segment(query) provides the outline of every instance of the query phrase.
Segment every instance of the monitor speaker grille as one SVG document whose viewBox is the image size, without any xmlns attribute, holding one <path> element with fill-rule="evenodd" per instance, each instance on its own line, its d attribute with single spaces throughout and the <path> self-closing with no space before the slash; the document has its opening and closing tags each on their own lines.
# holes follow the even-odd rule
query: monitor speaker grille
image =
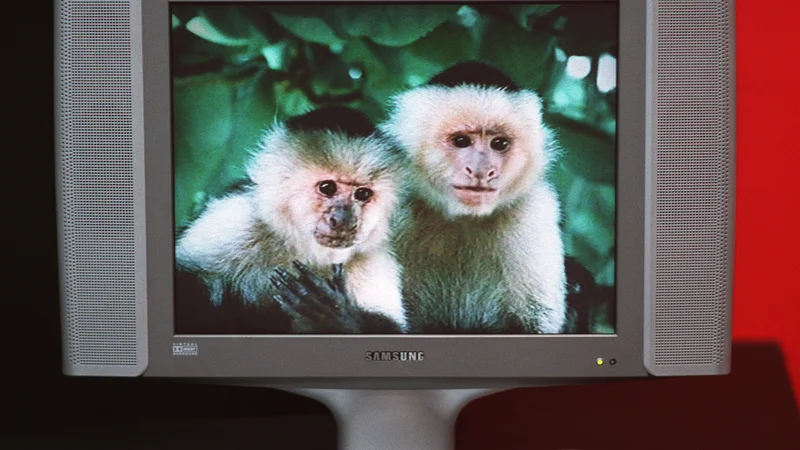
<svg viewBox="0 0 800 450">
<path fill-rule="evenodd" d="M 75 1 L 59 1 L 57 44 L 58 145 L 57 152 L 60 158 L 60 221 L 62 269 L 62 300 L 66 367 L 107 366 L 136 366 L 142 363 L 137 348 L 137 334 L 144 332 L 138 326 L 135 262 L 134 190 L 134 132 L 133 127 L 131 14 L 129 1 Z"/>
<path fill-rule="evenodd" d="M 727 0 L 657 0 L 656 29 L 656 158 L 655 294 L 652 363 L 656 366 L 719 366 L 727 357 L 732 252 L 734 125 L 733 100 L 732 7 Z"/>
</svg>

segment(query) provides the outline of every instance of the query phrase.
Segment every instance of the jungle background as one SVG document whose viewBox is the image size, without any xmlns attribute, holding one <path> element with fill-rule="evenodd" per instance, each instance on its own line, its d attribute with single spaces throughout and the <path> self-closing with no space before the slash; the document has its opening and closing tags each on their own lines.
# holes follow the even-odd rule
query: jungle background
<svg viewBox="0 0 800 450">
<path fill-rule="evenodd" d="M 175 229 L 183 228 L 208 199 L 215 197 L 243 176 L 246 160 L 264 129 L 275 120 L 301 114 L 319 106 L 337 104 L 360 109 L 376 121 L 383 120 L 388 99 L 400 91 L 425 83 L 429 78 L 457 62 L 482 60 L 506 72 L 522 87 L 534 90 L 545 99 L 545 121 L 555 131 L 562 154 L 551 176 L 562 201 L 564 241 L 567 253 L 589 272 L 598 289 L 590 310 L 590 330 L 595 333 L 613 333 L 615 320 L 616 138 L 618 29 L 617 6 L 612 3 L 527 4 L 365 5 L 278 5 L 273 3 L 244 5 L 172 4 L 171 50 L 175 198 Z"/>
</svg>

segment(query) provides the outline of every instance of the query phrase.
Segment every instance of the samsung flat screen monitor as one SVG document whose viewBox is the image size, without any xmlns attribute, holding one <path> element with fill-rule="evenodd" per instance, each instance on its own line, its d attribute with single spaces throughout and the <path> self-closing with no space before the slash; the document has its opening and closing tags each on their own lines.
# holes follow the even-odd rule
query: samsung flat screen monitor
<svg viewBox="0 0 800 450">
<path fill-rule="evenodd" d="M 96 1 L 56 1 L 56 113 L 64 373 L 68 375 L 180 378 L 291 389 L 330 400 L 340 393 L 480 389 L 646 377 L 725 374 L 729 371 L 734 188 L 734 1 L 724 0 L 643 0 L 534 2 L 307 2 L 140 0 Z"/>
</svg>

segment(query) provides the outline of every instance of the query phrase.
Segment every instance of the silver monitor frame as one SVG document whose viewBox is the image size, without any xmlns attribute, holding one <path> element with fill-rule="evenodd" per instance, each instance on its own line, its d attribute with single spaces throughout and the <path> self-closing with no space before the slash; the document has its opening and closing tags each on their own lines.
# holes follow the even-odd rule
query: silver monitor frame
<svg viewBox="0 0 800 450">
<path fill-rule="evenodd" d="M 359 335 L 174 335 L 173 316 L 174 239 L 170 49 L 170 3 L 201 3 L 206 0 L 131 0 L 131 33 L 133 161 L 135 278 L 137 303 L 136 322 L 147 331 L 136 334 L 139 363 L 130 367 L 87 368 L 65 364 L 65 372 L 76 374 L 225 379 L 258 379 L 279 386 L 339 387 L 358 386 L 435 388 L 504 386 L 569 379 L 582 383 L 595 379 L 642 377 L 660 373 L 651 366 L 654 336 L 655 187 L 655 124 L 657 120 L 654 52 L 656 47 L 655 10 L 660 0 L 618 0 L 619 12 L 616 307 L 616 335 L 401 335 L 387 336 Z M 364 356 L 367 351 L 422 351 L 426 357 L 421 361 L 394 363 L 367 361 Z M 682 366 L 683 373 L 725 373 L 728 369 L 729 350 L 723 362 L 693 369 Z M 725 346 L 730 346 L 730 292 L 722 319 L 727 327 Z M 173 352 L 174 344 L 191 346 L 197 352 Z M 561 0 L 562 3 L 610 2 L 606 0 Z M 597 358 L 616 359 L 616 364 L 597 365 Z M 230 3 L 245 3 L 259 0 L 237 0 Z M 71 344 L 65 340 L 65 355 Z"/>
</svg>

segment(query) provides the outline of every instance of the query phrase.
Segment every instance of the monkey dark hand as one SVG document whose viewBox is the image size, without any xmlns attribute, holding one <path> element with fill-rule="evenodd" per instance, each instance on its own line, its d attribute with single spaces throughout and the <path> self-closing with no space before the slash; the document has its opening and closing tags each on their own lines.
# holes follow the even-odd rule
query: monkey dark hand
<svg viewBox="0 0 800 450">
<path fill-rule="evenodd" d="M 325 279 L 303 264 L 295 261 L 296 276 L 283 269 L 276 269 L 272 282 L 278 292 L 275 299 L 286 313 L 292 316 L 296 328 L 301 331 L 316 334 L 346 334 L 350 333 L 373 334 L 400 333 L 400 327 L 388 318 L 380 314 L 367 311 L 357 305 L 348 295 L 345 288 L 344 272 L 341 265 L 334 265 L 332 278 Z"/>
</svg>

